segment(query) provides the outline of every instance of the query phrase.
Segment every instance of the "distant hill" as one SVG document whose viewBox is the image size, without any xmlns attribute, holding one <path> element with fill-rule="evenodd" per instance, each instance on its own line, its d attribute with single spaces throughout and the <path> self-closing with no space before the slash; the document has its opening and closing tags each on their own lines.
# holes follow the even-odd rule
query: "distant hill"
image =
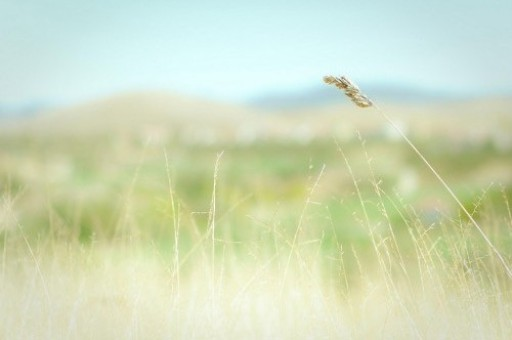
<svg viewBox="0 0 512 340">
<path fill-rule="evenodd" d="M 46 110 L 19 122 L 10 122 L 9 129 L 16 129 L 31 133 L 44 133 L 72 135 L 77 134 L 90 134 L 115 132 L 138 131 L 146 129 L 161 129 L 177 131 L 185 129 L 190 126 L 197 128 L 206 127 L 222 126 L 227 128 L 243 119 L 253 111 L 248 108 L 195 98 L 186 97 L 162 92 L 137 92 L 122 94 L 68 107 Z"/>
<path fill-rule="evenodd" d="M 37 102 L 28 102 L 30 103 L 14 104 L 10 104 L 0 103 L 0 119 L 4 120 L 6 119 L 10 119 L 25 118 L 34 116 L 38 113 L 49 108 L 49 105 Z"/>
<path fill-rule="evenodd" d="M 79 127 L 84 128 L 121 128 L 136 127 L 142 124 L 154 124 L 194 120 L 205 122 L 232 118 L 245 109 L 237 106 L 199 99 L 180 96 L 163 92 L 137 92 L 117 95 L 78 105 L 51 110 L 41 113 L 34 121 L 40 126 L 45 125 L 52 126 L 65 126 L 75 128 Z"/>
<path fill-rule="evenodd" d="M 335 135 L 342 139 L 355 138 L 356 132 L 366 136 L 380 136 L 390 134 L 389 126 L 375 110 L 358 108 L 337 91 L 326 86 L 315 95 L 301 97 L 302 106 L 288 97 L 293 102 L 282 108 L 249 107 L 222 103 L 161 92 L 148 92 L 126 93 L 66 108 L 50 109 L 25 119 L 9 119 L 0 121 L 0 135 L 20 134 L 57 138 L 66 137 L 127 136 L 142 141 L 155 140 L 210 144 L 236 141 L 246 143 L 277 138 L 298 141 L 305 143 L 315 138 L 330 138 Z M 512 123 L 512 97 L 495 97 L 444 101 L 440 99 L 423 102 L 385 101 L 376 91 L 366 86 L 370 91 L 365 91 L 376 100 L 384 111 L 414 136 L 434 141 L 434 136 L 443 135 L 455 140 L 500 138 L 499 142 L 508 148 Z"/>
<path fill-rule="evenodd" d="M 324 84 L 320 84 L 303 90 L 290 92 L 271 93 L 257 97 L 249 101 L 250 105 L 258 108 L 273 109 L 301 107 L 307 107 L 330 104 L 339 103 L 345 100 L 343 96 L 335 89 Z M 360 88 L 369 96 L 380 102 L 407 103 L 416 103 L 420 104 L 444 101 L 458 100 L 463 99 L 459 96 L 418 88 L 394 85 L 376 84 L 361 84 Z"/>
</svg>

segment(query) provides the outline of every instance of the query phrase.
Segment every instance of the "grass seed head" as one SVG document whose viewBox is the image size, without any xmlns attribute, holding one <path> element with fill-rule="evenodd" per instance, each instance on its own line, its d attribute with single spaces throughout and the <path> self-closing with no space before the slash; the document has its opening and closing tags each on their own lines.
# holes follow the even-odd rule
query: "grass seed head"
<svg viewBox="0 0 512 340">
<path fill-rule="evenodd" d="M 358 106 L 363 108 L 370 107 L 373 105 L 372 101 L 365 95 L 364 95 L 356 85 L 347 78 L 343 76 L 341 77 L 325 76 L 323 79 L 325 83 L 336 86 L 337 88 L 341 90 Z"/>
</svg>

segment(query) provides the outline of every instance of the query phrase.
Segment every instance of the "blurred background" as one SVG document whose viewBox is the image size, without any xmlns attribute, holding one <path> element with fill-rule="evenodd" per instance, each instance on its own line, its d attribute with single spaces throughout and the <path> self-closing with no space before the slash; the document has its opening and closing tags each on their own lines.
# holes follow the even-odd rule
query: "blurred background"
<svg viewBox="0 0 512 340">
<path fill-rule="evenodd" d="M 178 184 L 194 205 L 209 195 L 210 172 L 217 152 L 226 151 L 226 170 L 241 181 L 232 189 L 246 191 L 270 210 L 275 202 L 305 199 L 300 194 L 311 171 L 325 165 L 327 175 L 336 185 L 329 187 L 325 200 L 352 190 L 352 182 L 335 143 L 341 143 L 363 179 L 375 167 L 391 190 L 396 190 L 428 210 L 438 209 L 430 197 L 443 195 L 430 187 L 433 179 L 402 142 L 399 135 L 373 109 L 361 110 L 348 101 L 341 92 L 322 83 L 323 75 L 346 75 L 386 111 L 440 169 L 471 204 L 473 195 L 494 182 L 507 187 L 511 184 L 512 144 L 512 23 L 508 18 L 512 10 L 510 1 L 412 1 L 359 2 L 337 1 L 262 1 L 255 3 L 222 0 L 214 2 L 136 1 L 5 1 L 0 2 L 0 124 L 2 144 L 1 167 L 4 191 L 26 192 L 18 204 L 30 210 L 29 188 L 46 187 L 42 192 L 59 188 L 72 197 L 57 197 L 70 211 L 91 204 L 91 197 L 112 197 L 135 172 L 134 167 L 148 167 L 147 178 L 165 172 L 163 150 L 168 151 Z M 263 185 L 281 178 L 281 191 L 259 193 Z M 125 180 L 115 176 L 119 171 L 127 171 Z"/>
<path fill-rule="evenodd" d="M 223 338 L 233 330 L 263 338 L 319 338 L 390 338 L 403 337 L 440 338 L 453 337 L 510 338 L 510 282 L 494 255 L 497 248 L 507 259 L 511 259 L 512 143 L 512 4 L 511 0 L 261 1 L 131 1 L 0 0 L 0 286 L 0 338 L 119 338 L 190 338 L 190 333 Z M 325 75 L 347 76 L 383 110 L 412 141 L 443 177 L 494 244 L 489 246 L 435 177 L 375 108 L 358 109 L 337 89 L 322 82 Z M 282 327 L 283 332 L 264 332 Z"/>
<path fill-rule="evenodd" d="M 299 104 L 327 100 L 328 90 L 322 91 L 320 80 L 325 73 L 346 74 L 380 98 L 435 99 L 473 96 L 508 95 L 512 92 L 512 24 L 509 19 L 512 7 L 509 1 L 499 0 L 488 3 L 477 0 L 433 1 L 429 2 L 397 0 L 379 2 L 365 1 L 356 2 L 323 0 L 315 3 L 304 1 L 263 1 L 256 3 L 223 0 L 214 2 L 194 1 L 154 1 L 150 4 L 139 1 L 88 1 L 30 0 L 21 2 L 4 0 L 0 4 L 0 74 L 0 102 L 3 113 L 23 107 L 54 106 L 69 105 L 127 92 L 160 91 L 241 104 Z"/>
<path fill-rule="evenodd" d="M 138 170 L 152 182 L 165 181 L 164 151 L 168 153 L 176 183 L 190 206 L 209 204 L 211 173 L 216 153 L 225 151 L 226 172 L 240 181 L 231 183 L 234 192 L 245 191 L 270 213 L 277 202 L 302 202 L 307 179 L 324 164 L 330 182 L 323 199 L 331 200 L 354 190 L 336 143 L 340 143 L 362 179 L 368 177 L 374 167 L 389 189 L 398 191 L 427 212 L 450 210 L 432 176 L 406 147 L 397 132 L 372 109 L 361 110 L 353 105 L 336 89 L 323 84 L 322 77 L 327 74 L 348 76 L 395 120 L 471 204 L 484 187 L 498 184 L 509 188 L 512 178 L 512 22 L 507 19 L 512 10 L 510 1 L 412 1 L 359 2 L 337 1 L 262 1 L 255 3 L 222 0 L 214 2 L 136 1 L 5 1 L 0 2 L 0 124 L 2 148 L 1 168 L 4 192 L 25 192 L 19 200 L 20 218 L 27 218 L 37 193 L 59 190 L 68 194 L 38 199 L 61 202 L 67 224 L 72 212 L 97 200 L 115 202 L 111 200 Z M 115 214 L 108 219 L 82 223 L 85 230 L 105 229 L 104 222 L 117 220 Z M 278 180 L 280 191 L 261 189 Z M 36 220 L 46 217 L 47 211 L 38 211 Z M 141 192 L 148 188 L 134 180 Z"/>
</svg>

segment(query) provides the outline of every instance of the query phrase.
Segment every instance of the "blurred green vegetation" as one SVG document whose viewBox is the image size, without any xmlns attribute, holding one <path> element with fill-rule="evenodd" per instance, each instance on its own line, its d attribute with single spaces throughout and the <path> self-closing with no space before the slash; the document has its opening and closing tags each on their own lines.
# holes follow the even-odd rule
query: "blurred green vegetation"
<svg viewBox="0 0 512 340">
<path fill-rule="evenodd" d="M 421 235 L 426 229 L 432 239 L 447 232 L 464 233 L 473 246 L 481 243 L 468 222 L 431 173 L 404 143 L 377 137 L 340 141 L 328 138 L 305 143 L 282 140 L 266 140 L 248 144 L 226 143 L 221 144 L 145 143 L 128 135 L 59 138 L 20 136 L 0 137 L 0 193 L 15 217 L 2 221 L 2 237 L 19 229 L 31 240 L 50 239 L 54 242 L 73 242 L 87 246 L 100 242 L 113 242 L 120 239 L 134 239 L 165 254 L 173 253 L 177 227 L 181 252 L 186 254 L 205 238 L 211 218 L 215 160 L 221 152 L 215 195 L 216 240 L 249 256 L 271 254 L 290 246 L 296 234 L 301 247 L 319 249 L 326 258 L 339 258 L 341 250 L 352 260 L 351 247 L 370 251 L 372 247 L 371 233 L 386 241 L 394 232 L 402 251 L 414 251 L 412 234 Z M 512 153 L 493 147 L 491 143 L 454 145 L 450 140 L 415 140 L 420 149 L 453 188 L 467 208 L 484 227 L 493 231 L 493 239 L 507 255 L 512 244 L 510 204 L 512 197 L 512 176 L 504 177 L 512 167 Z M 349 260 L 348 265 L 355 268 L 357 262 Z"/>
</svg>

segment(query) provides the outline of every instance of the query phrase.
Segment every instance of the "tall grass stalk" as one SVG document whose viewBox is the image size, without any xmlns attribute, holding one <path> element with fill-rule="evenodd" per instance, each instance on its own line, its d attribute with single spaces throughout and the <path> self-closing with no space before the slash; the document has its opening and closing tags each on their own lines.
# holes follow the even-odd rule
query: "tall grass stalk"
<svg viewBox="0 0 512 340">
<path fill-rule="evenodd" d="M 283 296 L 285 285 L 287 280 L 288 272 L 290 268 L 291 260 L 293 254 L 296 253 L 300 257 L 297 249 L 298 245 L 298 239 L 302 229 L 306 211 L 309 206 L 312 202 L 312 196 L 319 183 L 322 176 L 325 170 L 325 165 L 323 165 L 314 183 L 311 187 L 307 196 L 297 225 L 295 231 L 290 248 L 286 265 L 283 276 L 281 288 L 281 297 Z"/>
<path fill-rule="evenodd" d="M 215 316 L 216 293 L 215 280 L 215 248 L 216 242 L 215 233 L 216 211 L 217 184 L 218 176 L 218 172 L 221 158 L 223 153 L 221 151 L 217 156 L 214 168 L 212 194 L 209 213 L 208 218 L 208 232 L 211 237 L 211 300 L 212 306 L 211 310 L 212 314 L 212 321 Z"/>
<path fill-rule="evenodd" d="M 176 301 L 180 300 L 179 299 L 180 293 L 180 264 L 179 241 L 180 215 L 179 208 L 179 204 L 176 203 L 170 168 L 167 152 L 164 149 L 164 154 L 166 166 L 166 173 L 168 182 L 169 190 L 169 202 L 171 210 L 171 214 L 174 239 L 174 251 L 172 275 L 173 280 L 173 284 L 174 290 L 176 294 Z"/>
<path fill-rule="evenodd" d="M 343 158 L 353 183 L 364 218 L 364 222 L 373 248 L 386 289 L 389 298 L 394 302 L 398 304 L 408 322 L 408 325 L 417 338 L 421 338 L 421 334 L 419 334 L 417 325 L 411 313 L 410 308 L 406 305 L 403 294 L 397 285 L 397 281 L 393 277 L 389 263 L 391 262 L 390 257 L 390 251 L 389 247 L 384 240 L 380 240 L 372 225 L 365 200 L 349 161 L 340 145 L 338 143 L 338 149 Z M 381 204 L 381 213 L 388 223 L 392 240 L 396 248 L 395 250 L 398 255 L 399 265 L 408 280 L 408 274 L 399 249 L 395 235 L 391 227 L 391 223 L 383 202 L 379 186 L 371 169 L 373 183 L 377 192 L 377 196 Z M 366 154 L 367 161 L 370 162 L 369 154 Z M 357 254 L 355 256 L 358 263 Z"/>
<path fill-rule="evenodd" d="M 505 259 L 489 238 L 475 219 L 462 203 L 458 197 L 438 172 L 425 157 L 422 153 L 395 122 L 379 107 L 365 95 L 360 90 L 352 81 L 345 77 L 338 77 L 326 76 L 323 81 L 328 84 L 333 85 L 344 91 L 347 96 L 358 106 L 363 108 L 372 107 L 392 126 L 415 153 L 434 175 L 446 190 L 470 221 L 496 256 L 503 266 L 509 278 L 512 279 L 512 271 L 507 263 Z"/>
</svg>

